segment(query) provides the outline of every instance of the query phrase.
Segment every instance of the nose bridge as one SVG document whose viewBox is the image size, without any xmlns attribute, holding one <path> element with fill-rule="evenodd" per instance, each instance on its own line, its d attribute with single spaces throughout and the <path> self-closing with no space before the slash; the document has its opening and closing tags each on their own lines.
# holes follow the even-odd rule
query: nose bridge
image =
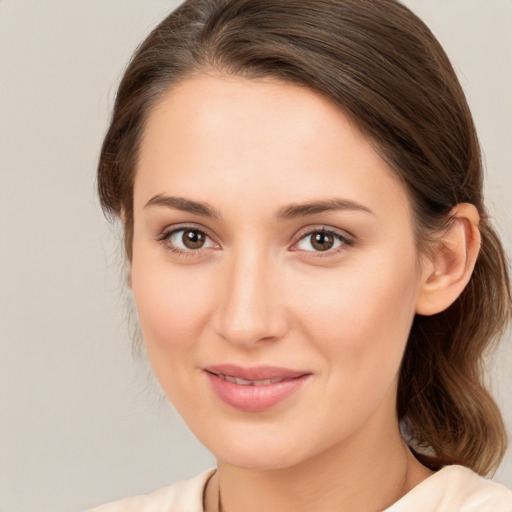
<svg viewBox="0 0 512 512">
<path fill-rule="evenodd" d="M 276 339 L 284 334 L 285 322 L 284 314 L 280 305 L 279 282 L 275 266 L 268 254 L 250 245 L 232 254 L 227 263 L 226 280 L 221 303 L 218 309 L 218 316 L 217 329 L 220 335 L 230 342 L 243 345 L 250 346 L 259 341 Z"/>
</svg>

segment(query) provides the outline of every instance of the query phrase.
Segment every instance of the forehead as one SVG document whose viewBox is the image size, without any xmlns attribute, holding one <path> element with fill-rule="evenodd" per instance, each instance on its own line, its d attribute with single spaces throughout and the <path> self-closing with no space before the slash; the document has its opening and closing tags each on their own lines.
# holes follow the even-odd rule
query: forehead
<svg viewBox="0 0 512 512">
<path fill-rule="evenodd" d="M 328 99 L 308 89 L 273 79 L 256 80 L 230 76 L 199 76 L 180 83 L 168 91 L 149 116 L 142 141 L 135 183 L 135 201 L 139 203 L 157 194 L 170 193 L 207 201 L 212 197 L 229 198 L 225 191 L 235 194 L 241 204 L 247 205 L 257 200 L 259 194 L 264 195 L 266 204 L 317 199 L 333 194 L 373 203 L 374 207 L 385 208 L 390 199 L 404 209 L 408 209 L 408 201 L 403 187 L 396 176 L 350 119 Z"/>
</svg>

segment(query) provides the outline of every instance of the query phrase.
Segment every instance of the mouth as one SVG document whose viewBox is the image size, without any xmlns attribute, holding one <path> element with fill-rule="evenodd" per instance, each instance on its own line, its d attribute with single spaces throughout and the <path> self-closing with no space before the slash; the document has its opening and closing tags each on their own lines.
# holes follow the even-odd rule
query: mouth
<svg viewBox="0 0 512 512">
<path fill-rule="evenodd" d="M 261 366 L 248 368 L 234 365 L 218 365 L 204 368 L 206 374 L 216 395 L 225 403 L 234 408 L 248 412 L 259 412 L 270 408 L 285 400 L 300 389 L 306 380 L 310 377 L 311 373 L 286 368 L 271 366 Z"/>
<path fill-rule="evenodd" d="M 213 374 L 218 377 L 230 382 L 240 385 L 247 386 L 264 386 L 281 382 L 288 379 L 275 378 L 271 379 L 255 380 L 248 380 L 241 378 L 228 375 L 220 374 Z"/>
</svg>

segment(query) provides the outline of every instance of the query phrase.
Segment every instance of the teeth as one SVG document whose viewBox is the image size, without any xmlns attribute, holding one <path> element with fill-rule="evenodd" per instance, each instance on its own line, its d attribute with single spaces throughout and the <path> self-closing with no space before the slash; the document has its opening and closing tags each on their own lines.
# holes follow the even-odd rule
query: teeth
<svg viewBox="0 0 512 512">
<path fill-rule="evenodd" d="M 241 385 L 250 385 L 254 382 L 252 381 L 240 378 L 235 378 L 235 380 L 236 384 Z"/>
<path fill-rule="evenodd" d="M 259 380 L 248 380 L 240 378 L 227 375 L 218 375 L 227 381 L 233 383 L 240 385 L 247 386 L 264 386 L 280 382 L 284 379 L 279 378 Z"/>
</svg>

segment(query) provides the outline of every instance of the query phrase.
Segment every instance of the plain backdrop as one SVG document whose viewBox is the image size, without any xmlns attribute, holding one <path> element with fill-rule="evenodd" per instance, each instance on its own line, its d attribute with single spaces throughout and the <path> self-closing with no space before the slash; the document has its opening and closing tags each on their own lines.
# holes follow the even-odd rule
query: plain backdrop
<svg viewBox="0 0 512 512">
<path fill-rule="evenodd" d="M 0 0 L 0 512 L 78 512 L 90 506 L 129 495 L 146 492 L 211 467 L 215 462 L 156 391 L 142 361 L 132 358 L 117 234 L 102 217 L 95 195 L 95 164 L 120 75 L 136 44 L 179 2 L 159 0 Z M 510 254 L 512 246 L 512 139 L 512 2 L 508 0 L 409 0 L 405 2 L 428 23 L 451 57 L 468 96 L 479 131 L 488 170 L 486 189 L 488 200 Z M 511 374 L 512 352 L 509 335 L 491 367 L 492 387 L 505 415 L 510 433 L 512 422 Z M 495 479 L 512 487 L 512 459 L 509 454 Z"/>
</svg>

